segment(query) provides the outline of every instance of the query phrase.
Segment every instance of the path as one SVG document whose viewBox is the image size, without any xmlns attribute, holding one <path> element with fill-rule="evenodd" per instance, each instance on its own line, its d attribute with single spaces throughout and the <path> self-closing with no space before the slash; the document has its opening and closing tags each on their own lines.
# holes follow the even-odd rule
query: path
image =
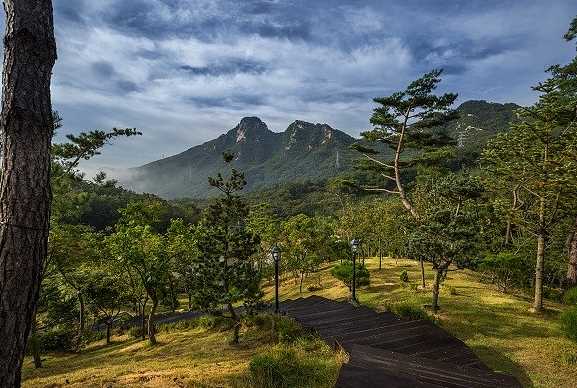
<svg viewBox="0 0 577 388">
<path fill-rule="evenodd" d="M 403 320 L 390 313 L 378 313 L 366 307 L 355 307 L 349 303 L 330 300 L 316 296 L 285 301 L 281 305 L 282 312 L 293 318 L 304 327 L 315 330 L 327 343 L 342 347 L 349 355 L 350 360 L 341 369 L 337 384 L 338 388 L 407 387 L 464 387 L 468 388 L 483 387 L 522 387 L 513 377 L 490 370 L 465 344 L 428 320 Z"/>
</svg>

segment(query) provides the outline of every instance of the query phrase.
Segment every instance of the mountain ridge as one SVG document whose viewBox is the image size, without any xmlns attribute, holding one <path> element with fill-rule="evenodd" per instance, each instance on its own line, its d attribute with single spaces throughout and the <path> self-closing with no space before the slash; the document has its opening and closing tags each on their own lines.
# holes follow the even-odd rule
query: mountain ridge
<svg viewBox="0 0 577 388">
<path fill-rule="evenodd" d="M 279 183 L 301 180 L 317 180 L 329 178 L 352 170 L 359 155 L 349 147 L 359 140 L 325 123 L 311 123 L 296 119 L 282 132 L 273 132 L 259 117 L 249 116 L 241 119 L 236 126 L 214 139 L 192 147 L 178 154 L 129 169 L 129 178 L 119 181 L 122 185 L 135 191 L 152 193 L 170 199 L 182 197 L 203 198 L 217 194 L 208 184 L 207 177 L 223 171 L 225 166 L 221 156 L 224 151 L 236 154 L 232 165 L 246 174 L 248 192 L 263 189 Z M 510 121 L 514 120 L 514 112 L 519 106 L 509 103 L 505 104 L 493 103 L 482 100 L 471 100 L 463 103 L 457 108 L 460 118 L 444 127 L 448 134 L 457 140 L 459 147 L 473 153 L 478 153 L 487 140 L 499 132 L 507 129 Z"/>
</svg>

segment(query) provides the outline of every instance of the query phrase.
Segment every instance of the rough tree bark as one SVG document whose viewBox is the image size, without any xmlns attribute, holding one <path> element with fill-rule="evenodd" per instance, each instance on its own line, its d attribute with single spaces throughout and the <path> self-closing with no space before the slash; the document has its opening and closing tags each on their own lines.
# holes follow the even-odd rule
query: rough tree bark
<svg viewBox="0 0 577 388">
<path fill-rule="evenodd" d="M 436 269 L 435 271 L 433 284 L 432 295 L 432 309 L 434 313 L 437 313 L 439 309 L 439 295 L 440 283 L 443 276 L 442 271 L 441 269 Z"/>
<path fill-rule="evenodd" d="M 422 284 L 422 288 L 424 289 L 426 288 L 425 275 L 424 264 L 424 260 L 421 258 L 419 259 L 420 263 L 421 279 Z"/>
<path fill-rule="evenodd" d="M 572 287 L 577 285 L 577 219 L 576 219 L 574 228 L 568 240 L 568 266 L 566 278 L 566 287 Z"/>
<path fill-rule="evenodd" d="M 150 298 L 152 301 L 152 306 L 149 314 L 148 321 L 148 331 L 149 343 L 152 345 L 156 345 L 157 341 L 155 336 L 156 332 L 154 317 L 156 310 L 158 306 L 158 299 L 156 294 L 156 290 L 149 291 Z"/>
<path fill-rule="evenodd" d="M 50 183 L 50 147 L 53 129 L 50 84 L 52 69 L 56 59 L 56 46 L 54 37 L 52 4 L 51 0 L 4 0 L 4 7 L 6 14 L 6 32 L 4 42 L 3 93 L 2 110 L 0 121 L 2 152 L 2 175 L 0 183 L 0 336 L 2 343 L 0 350 L 0 387 L 20 387 L 22 361 L 39 293 L 42 265 L 47 253 L 47 247 L 51 196 Z"/>
<path fill-rule="evenodd" d="M 534 302 L 531 311 L 537 313 L 541 312 L 543 307 L 543 277 L 545 254 L 545 233 L 543 225 L 545 224 L 545 202 L 544 198 L 540 198 L 540 208 L 539 213 L 540 221 L 539 230 L 537 234 L 537 253 L 535 271 L 534 294 Z"/>
</svg>

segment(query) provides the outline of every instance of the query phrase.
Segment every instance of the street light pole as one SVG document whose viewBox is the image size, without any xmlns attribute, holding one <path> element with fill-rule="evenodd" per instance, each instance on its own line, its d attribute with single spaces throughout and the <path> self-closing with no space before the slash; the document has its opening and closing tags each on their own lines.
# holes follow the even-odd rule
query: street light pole
<svg viewBox="0 0 577 388">
<path fill-rule="evenodd" d="M 272 250 L 272 254 L 274 262 L 275 268 L 275 314 L 279 315 L 279 269 L 280 253 L 280 249 L 275 245 Z"/>
<path fill-rule="evenodd" d="M 356 293 L 356 254 L 359 243 L 359 240 L 355 239 L 354 238 L 351 242 L 352 258 L 353 269 L 352 278 L 352 301 L 356 303 L 357 302 Z"/>
</svg>

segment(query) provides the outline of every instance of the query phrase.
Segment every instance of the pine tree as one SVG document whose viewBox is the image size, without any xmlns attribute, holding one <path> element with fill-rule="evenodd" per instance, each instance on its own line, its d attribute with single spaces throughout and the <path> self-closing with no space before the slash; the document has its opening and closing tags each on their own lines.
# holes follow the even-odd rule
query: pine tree
<svg viewBox="0 0 577 388">
<path fill-rule="evenodd" d="M 379 106 L 374 109 L 370 122 L 373 126 L 372 130 L 362 133 L 366 140 L 385 144 L 393 150 L 394 155 L 392 160 L 380 160 L 375 156 L 379 153 L 375 149 L 363 146 L 357 143 L 352 147 L 363 154 L 367 161 L 363 168 L 378 172 L 388 182 L 394 184 L 394 189 L 388 185 L 384 187 L 365 187 L 366 190 L 382 192 L 399 195 L 404 206 L 415 218 L 419 217 L 417 210 L 411 202 L 403 181 L 403 171 L 418 164 L 428 164 L 435 163 L 452 155 L 452 146 L 456 143 L 444 133 L 435 129 L 457 117 L 456 112 L 450 108 L 457 98 L 457 94 L 449 93 L 438 96 L 433 94 L 441 80 L 442 70 L 433 70 L 413 82 L 403 91 L 396 92 L 389 96 L 373 99 Z"/>
<path fill-rule="evenodd" d="M 241 301 L 250 306 L 258 301 L 262 295 L 260 288 L 260 278 L 252 256 L 256 253 L 260 241 L 258 237 L 249 231 L 246 225 L 249 212 L 249 208 L 247 204 L 239 194 L 246 184 L 244 174 L 231 167 L 229 178 L 225 178 L 222 174 L 209 178 L 209 184 L 223 194 L 211 204 L 205 212 L 197 229 L 198 248 L 200 252 L 194 273 L 194 297 L 193 303 L 202 308 L 209 309 L 224 305 L 229 313 L 234 325 L 233 343 L 239 343 L 240 317 L 233 305 Z M 226 164 L 230 166 L 234 155 L 226 153 L 223 156 Z"/>
</svg>

